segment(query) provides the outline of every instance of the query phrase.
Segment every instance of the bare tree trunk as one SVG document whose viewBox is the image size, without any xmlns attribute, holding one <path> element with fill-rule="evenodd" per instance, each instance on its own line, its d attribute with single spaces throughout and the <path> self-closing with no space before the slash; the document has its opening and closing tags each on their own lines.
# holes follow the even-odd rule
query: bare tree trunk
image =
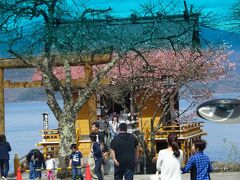
<svg viewBox="0 0 240 180">
<path fill-rule="evenodd" d="M 153 124 L 152 126 L 153 122 L 152 124 L 153 120 L 151 118 L 151 129 L 150 136 L 151 148 L 150 155 L 153 156 L 156 154 L 155 147 L 156 146 L 155 139 L 155 133 L 153 129 L 154 129 Z"/>
<path fill-rule="evenodd" d="M 60 136 L 59 153 L 59 167 L 63 168 L 63 170 L 58 172 L 57 177 L 61 179 L 64 178 L 65 178 L 69 175 L 68 174 L 65 168 L 67 167 L 69 162 L 69 158 L 68 158 L 71 153 L 70 147 L 72 143 L 73 144 L 76 143 L 75 121 L 75 116 L 71 113 L 65 113 L 59 121 L 59 132 Z"/>
<path fill-rule="evenodd" d="M 147 143 L 145 142 L 142 136 L 143 135 L 138 132 L 136 132 L 134 133 L 136 137 L 138 140 L 138 141 L 143 149 L 143 153 L 145 154 L 145 157 L 142 158 L 146 158 L 145 161 L 146 159 L 146 167 L 144 167 L 144 172 L 145 170 L 147 173 L 148 174 L 152 174 L 156 172 L 156 164 L 152 162 L 153 157 L 155 157 L 155 154 L 153 154 L 149 151 Z M 143 165 L 144 166 L 145 166 L 145 164 Z"/>
</svg>

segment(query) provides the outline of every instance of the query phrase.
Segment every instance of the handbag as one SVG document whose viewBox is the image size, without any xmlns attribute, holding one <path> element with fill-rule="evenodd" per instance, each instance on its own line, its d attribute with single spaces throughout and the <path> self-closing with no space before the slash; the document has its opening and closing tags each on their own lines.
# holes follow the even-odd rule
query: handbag
<svg viewBox="0 0 240 180">
<path fill-rule="evenodd" d="M 153 175 L 150 175 L 150 180 L 161 180 L 160 174 L 159 171 L 155 171 L 157 172 Z"/>
</svg>

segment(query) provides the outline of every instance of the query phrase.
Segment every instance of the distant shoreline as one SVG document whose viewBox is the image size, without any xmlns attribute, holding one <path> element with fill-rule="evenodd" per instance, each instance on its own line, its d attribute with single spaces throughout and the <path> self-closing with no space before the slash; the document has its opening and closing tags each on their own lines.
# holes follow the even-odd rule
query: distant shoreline
<svg viewBox="0 0 240 180">
<path fill-rule="evenodd" d="M 240 172 L 240 163 L 223 162 L 222 162 L 217 161 L 213 162 L 212 161 L 213 171 L 214 172 L 218 172 L 216 173 L 221 172 Z"/>
<path fill-rule="evenodd" d="M 28 100 L 24 101 L 7 101 L 4 103 L 11 104 L 19 104 L 24 103 L 28 104 L 33 103 L 33 104 L 38 103 L 47 103 L 47 100 L 42 100 L 36 101 L 38 100 L 31 101 Z M 64 102 L 62 100 L 60 101 L 60 99 L 58 102 Z"/>
</svg>

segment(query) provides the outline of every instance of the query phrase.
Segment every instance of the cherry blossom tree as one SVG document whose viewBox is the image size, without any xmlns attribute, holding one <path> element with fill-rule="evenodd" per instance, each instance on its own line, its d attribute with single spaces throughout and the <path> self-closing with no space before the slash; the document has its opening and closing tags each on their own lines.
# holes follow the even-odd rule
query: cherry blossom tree
<svg viewBox="0 0 240 180">
<path fill-rule="evenodd" d="M 172 117 L 169 114 L 172 108 L 177 104 L 180 99 L 187 99 L 191 103 L 179 116 L 183 114 L 200 99 L 206 98 L 211 96 L 211 90 L 207 88 L 206 84 L 210 81 L 227 77 L 229 70 L 233 69 L 235 65 L 228 58 L 231 53 L 226 47 L 219 47 L 214 49 L 210 48 L 201 50 L 197 49 L 181 49 L 180 51 L 176 51 L 167 49 L 159 49 L 143 52 L 145 51 L 132 51 L 127 54 L 109 71 L 107 75 L 111 80 L 112 84 L 108 87 L 103 87 L 101 91 L 103 95 L 105 94 L 117 103 L 124 105 L 124 95 L 130 93 L 134 94 L 134 106 L 133 110 L 129 110 L 132 114 L 136 114 L 140 115 L 141 110 L 148 107 L 148 99 L 154 98 L 156 102 L 155 107 L 155 111 L 152 115 L 150 123 L 150 133 L 152 136 L 151 148 L 152 155 L 155 155 L 154 148 L 154 140 L 155 133 L 159 130 L 162 125 L 173 121 Z M 97 71 L 105 65 L 102 65 L 94 69 Z M 161 113 L 160 118 L 156 118 L 158 113 Z"/>
<path fill-rule="evenodd" d="M 87 5 L 82 6 L 83 1 L 65 0 L 18 0 L 9 2 L 5 1 L 0 3 L 0 14 L 1 42 L 5 44 L 10 57 L 16 58 L 25 65 L 35 68 L 42 73 L 42 81 L 47 97 L 47 103 L 58 121 L 60 138 L 59 153 L 60 167 L 65 167 L 68 155 L 70 152 L 70 144 L 75 143 L 76 139 L 75 128 L 75 121 L 80 109 L 87 101 L 92 94 L 98 91 L 102 80 L 113 67 L 115 67 L 108 76 L 113 76 L 112 80 L 113 84 L 128 85 L 125 90 L 142 90 L 147 98 L 152 94 L 172 91 L 185 84 L 182 82 L 190 81 L 194 74 L 194 70 L 190 67 L 183 72 L 181 68 L 186 68 L 186 59 L 194 55 L 194 53 L 187 56 L 188 50 L 177 52 L 178 49 L 192 46 L 193 40 L 198 42 L 196 38 L 199 14 L 189 14 L 170 16 L 152 11 L 150 17 L 140 17 L 133 13 L 130 18 L 122 19 L 113 18 L 110 13 L 112 8 L 102 9 L 98 9 L 88 8 Z M 77 89 L 73 87 L 73 80 L 71 70 L 71 65 L 81 64 L 91 66 L 95 56 L 99 57 L 99 55 L 106 55 L 109 61 L 105 61 L 106 65 L 105 64 L 85 86 Z M 174 88 L 166 89 L 161 86 L 164 82 L 160 83 L 164 76 L 174 78 Z M 64 75 L 59 78 L 55 71 L 57 67 L 62 67 Z M 63 108 L 58 102 L 56 96 L 57 91 L 63 99 Z M 139 112 L 145 106 L 144 99 L 140 106 L 136 108 L 135 112 Z M 181 59 L 177 66 L 171 61 Z M 73 94 L 78 94 L 77 98 L 73 99 Z M 194 56 L 196 61 L 200 53 Z M 197 77 L 205 76 L 204 72 Z M 183 73 L 188 70 L 191 74 Z M 109 85 L 109 90 L 113 87 Z M 161 46 L 162 50 L 158 51 Z"/>
</svg>

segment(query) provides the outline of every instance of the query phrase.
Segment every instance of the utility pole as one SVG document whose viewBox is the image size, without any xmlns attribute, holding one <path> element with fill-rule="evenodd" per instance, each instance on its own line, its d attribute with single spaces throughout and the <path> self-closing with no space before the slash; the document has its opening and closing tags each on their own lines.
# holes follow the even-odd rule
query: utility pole
<svg viewBox="0 0 240 180">
<path fill-rule="evenodd" d="M 189 15 L 187 5 L 186 0 L 184 0 L 184 10 L 185 8 L 184 12 L 184 16 L 187 21 L 189 19 Z"/>
</svg>

